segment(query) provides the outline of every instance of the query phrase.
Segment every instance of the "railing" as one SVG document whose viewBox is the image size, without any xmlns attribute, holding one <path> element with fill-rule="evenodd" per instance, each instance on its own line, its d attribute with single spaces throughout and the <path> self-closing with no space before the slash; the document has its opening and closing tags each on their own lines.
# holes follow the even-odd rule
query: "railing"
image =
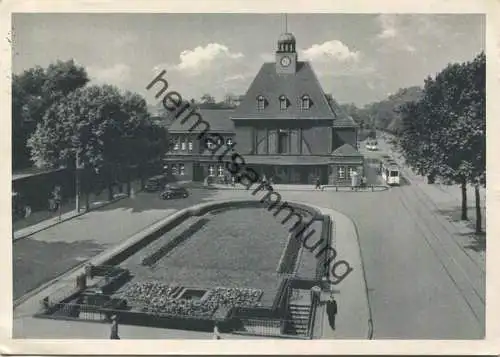
<svg viewBox="0 0 500 357">
<path fill-rule="evenodd" d="M 239 334 L 243 334 L 259 336 L 300 339 L 308 338 L 307 336 L 286 334 L 283 330 L 284 326 L 289 325 L 293 325 L 294 320 L 286 319 L 276 319 L 272 320 L 268 319 L 251 318 L 247 319 L 240 319 L 240 325 L 232 332 Z"/>
<path fill-rule="evenodd" d="M 322 186 L 322 191 L 324 191 L 326 187 L 327 188 L 335 188 L 336 192 L 340 191 L 344 191 L 351 192 L 349 191 L 357 192 L 372 191 L 370 192 L 380 191 L 384 191 L 389 189 L 390 188 L 386 185 L 361 185 L 357 186 L 347 185 L 326 185 Z"/>
</svg>

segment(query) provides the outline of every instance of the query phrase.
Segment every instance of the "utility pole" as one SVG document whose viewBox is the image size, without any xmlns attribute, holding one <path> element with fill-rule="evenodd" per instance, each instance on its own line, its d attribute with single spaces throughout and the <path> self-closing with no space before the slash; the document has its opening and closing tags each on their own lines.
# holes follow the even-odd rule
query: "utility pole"
<svg viewBox="0 0 500 357">
<path fill-rule="evenodd" d="M 80 214 L 80 156 L 78 151 L 76 152 L 75 163 L 75 191 L 76 197 L 75 195 L 76 208 L 76 212 Z"/>
</svg>

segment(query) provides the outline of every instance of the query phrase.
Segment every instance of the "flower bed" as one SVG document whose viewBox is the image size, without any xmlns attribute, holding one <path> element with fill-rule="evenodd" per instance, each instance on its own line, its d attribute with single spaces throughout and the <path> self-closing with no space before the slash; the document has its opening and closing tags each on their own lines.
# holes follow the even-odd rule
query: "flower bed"
<svg viewBox="0 0 500 357">
<path fill-rule="evenodd" d="M 177 286 L 170 286 L 157 281 L 146 281 L 128 285 L 117 295 L 127 300 L 129 305 L 142 312 L 191 317 L 199 317 L 210 318 L 219 307 L 252 307 L 259 306 L 259 301 L 263 293 L 262 290 L 233 288 L 226 288 L 220 287 L 210 290 L 206 297 L 201 300 L 193 300 L 181 299 L 176 297 L 181 288 Z"/>
</svg>

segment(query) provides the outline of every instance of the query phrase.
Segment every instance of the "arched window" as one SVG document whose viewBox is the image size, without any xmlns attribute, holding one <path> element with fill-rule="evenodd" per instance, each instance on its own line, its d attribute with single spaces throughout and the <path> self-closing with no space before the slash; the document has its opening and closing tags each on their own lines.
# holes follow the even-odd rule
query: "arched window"
<svg viewBox="0 0 500 357">
<path fill-rule="evenodd" d="M 265 107 L 265 98 L 261 95 L 260 94 L 257 98 L 257 106 L 258 110 L 263 110 Z"/>
<path fill-rule="evenodd" d="M 286 96 L 283 95 L 279 97 L 280 106 L 280 110 L 286 110 L 288 106 L 288 101 L 286 97 Z"/>
<path fill-rule="evenodd" d="M 301 108 L 305 110 L 309 109 L 310 107 L 310 97 L 307 95 L 303 95 L 301 99 Z"/>
</svg>

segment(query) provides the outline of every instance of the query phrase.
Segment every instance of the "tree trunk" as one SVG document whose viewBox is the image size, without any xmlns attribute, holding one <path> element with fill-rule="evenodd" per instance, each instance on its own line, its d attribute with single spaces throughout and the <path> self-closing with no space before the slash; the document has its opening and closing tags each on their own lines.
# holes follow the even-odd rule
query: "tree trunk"
<svg viewBox="0 0 500 357">
<path fill-rule="evenodd" d="M 468 219 L 467 204 L 467 184 L 465 180 L 464 180 L 461 185 L 462 200 L 461 207 L 461 220 L 466 220 Z"/>
<path fill-rule="evenodd" d="M 88 211 L 90 210 L 90 192 L 88 189 L 85 195 L 85 210 Z"/>
<path fill-rule="evenodd" d="M 131 193 L 131 175 L 130 171 L 131 169 L 129 166 L 127 169 L 127 175 L 126 192 L 128 197 L 130 197 Z"/>
<path fill-rule="evenodd" d="M 112 201 L 113 199 L 113 184 L 109 184 L 108 187 L 108 201 Z"/>
<path fill-rule="evenodd" d="M 476 233 L 481 233 L 482 231 L 482 218 L 480 200 L 480 188 L 479 184 L 475 184 L 475 198 L 476 218 L 476 223 L 475 227 L 476 229 Z"/>
<path fill-rule="evenodd" d="M 140 184 L 141 190 L 144 190 L 145 184 L 145 178 L 143 173 L 141 171 L 140 176 Z"/>
<path fill-rule="evenodd" d="M 75 207 L 78 214 L 80 211 L 80 203 L 81 183 L 80 177 L 81 173 L 81 170 L 77 167 L 75 171 Z"/>
</svg>

